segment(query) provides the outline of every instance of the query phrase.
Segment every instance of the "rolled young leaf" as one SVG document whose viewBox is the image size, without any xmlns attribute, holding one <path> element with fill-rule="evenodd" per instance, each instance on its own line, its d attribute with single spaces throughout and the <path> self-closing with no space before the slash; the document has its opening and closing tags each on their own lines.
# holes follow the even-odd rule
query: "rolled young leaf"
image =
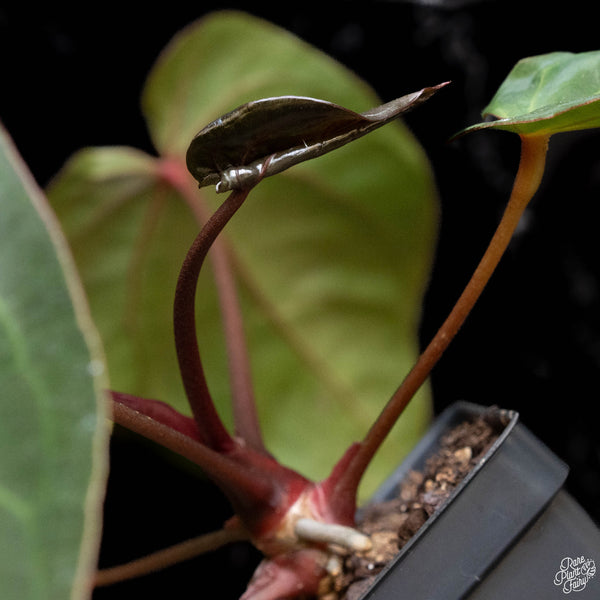
<svg viewBox="0 0 600 600">
<path fill-rule="evenodd" d="M 447 83 L 442 83 L 396 99 L 363 113 L 357 113 L 327 101 L 297 96 L 284 96 L 260 99 L 245 104 L 211 122 L 196 135 L 189 147 L 186 158 L 188 168 L 202 187 L 216 183 L 216 191 L 220 192 L 253 185 L 259 178 L 276 174 L 294 165 L 338 148 L 384 125 L 425 101 Z M 265 160 L 269 157 L 269 163 L 265 166 Z"/>
</svg>

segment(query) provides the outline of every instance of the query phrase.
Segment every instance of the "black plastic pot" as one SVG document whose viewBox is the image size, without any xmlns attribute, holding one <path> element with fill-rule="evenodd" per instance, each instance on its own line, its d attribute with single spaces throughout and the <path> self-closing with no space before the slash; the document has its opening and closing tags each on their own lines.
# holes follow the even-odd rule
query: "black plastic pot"
<svg viewBox="0 0 600 600">
<path fill-rule="evenodd" d="M 562 489 L 569 468 L 520 423 L 517 412 L 494 409 L 494 418 L 505 425 L 498 439 L 479 463 L 455 490 L 439 510 L 432 515 L 363 596 L 360 600 L 455 600 L 465 598 L 472 600 L 549 600 L 563 598 L 572 591 L 577 591 L 577 600 L 600 599 L 600 574 L 595 574 L 595 563 L 600 560 L 600 530 L 578 504 Z M 426 435 L 394 474 L 381 487 L 374 500 L 391 499 L 397 485 L 410 470 L 419 470 L 438 447 L 440 438 L 448 429 L 489 409 L 466 403 L 456 403 L 440 415 Z"/>
</svg>

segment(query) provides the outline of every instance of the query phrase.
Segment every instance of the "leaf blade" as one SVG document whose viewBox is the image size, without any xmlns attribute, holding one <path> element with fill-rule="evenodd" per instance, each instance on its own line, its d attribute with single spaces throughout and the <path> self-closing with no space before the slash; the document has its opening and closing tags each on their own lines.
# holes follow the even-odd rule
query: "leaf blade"
<svg viewBox="0 0 600 600">
<path fill-rule="evenodd" d="M 333 103 L 313 98 L 294 96 L 283 96 L 259 99 L 243 105 L 212 122 L 201 130 L 193 139 L 187 151 L 186 158 L 187 167 L 201 187 L 215 183 L 218 192 L 255 185 L 259 180 L 279 173 L 299 163 L 315 158 L 339 148 L 383 126 L 424 101 L 446 84 L 441 84 L 401 97 L 363 113 L 357 113 Z"/>
<path fill-rule="evenodd" d="M 107 431 L 103 420 L 104 398 L 100 389 L 106 382 L 102 371 L 104 363 L 98 335 L 91 321 L 84 296 L 68 250 L 53 214 L 19 158 L 3 128 L 0 132 L 0 198 L 3 213 L 0 226 L 0 375 L 3 397 L 0 403 L 0 443 L 1 465 L 0 518 L 3 535 L 0 587 L 3 597 L 84 599 L 90 596 L 89 582 L 98 552 L 102 489 L 106 474 Z"/>
<path fill-rule="evenodd" d="M 580 53 L 555 52 L 524 59 L 518 62 L 502 84 L 488 106 L 483 110 L 483 115 L 492 116 L 499 120 L 477 124 L 468 128 L 464 132 L 490 128 L 510 131 L 525 135 L 551 134 L 600 127 L 600 50 Z"/>
</svg>

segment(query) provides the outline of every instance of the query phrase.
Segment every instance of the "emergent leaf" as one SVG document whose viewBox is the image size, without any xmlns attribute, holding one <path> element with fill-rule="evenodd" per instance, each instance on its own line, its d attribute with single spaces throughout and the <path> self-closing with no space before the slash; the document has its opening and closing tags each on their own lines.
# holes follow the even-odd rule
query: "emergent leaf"
<svg viewBox="0 0 600 600">
<path fill-rule="evenodd" d="M 240 187 L 253 185 L 259 178 L 274 175 L 294 165 L 334 150 L 382 126 L 426 100 L 445 84 L 441 84 L 402 97 L 363 113 L 357 113 L 327 101 L 304 97 L 285 96 L 256 100 L 243 105 L 217 119 L 202 129 L 194 138 L 187 152 L 187 167 L 199 182 L 201 187 L 216 183 L 217 193 Z"/>
</svg>

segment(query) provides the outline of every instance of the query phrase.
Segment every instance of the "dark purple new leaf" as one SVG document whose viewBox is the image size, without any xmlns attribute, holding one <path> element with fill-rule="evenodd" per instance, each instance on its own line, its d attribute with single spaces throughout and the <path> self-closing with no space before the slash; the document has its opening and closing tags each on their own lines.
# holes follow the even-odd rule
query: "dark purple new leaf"
<svg viewBox="0 0 600 600">
<path fill-rule="evenodd" d="M 314 158 L 340 147 L 384 125 L 425 101 L 447 83 L 443 83 L 402 97 L 362 113 L 357 113 L 328 101 L 296 96 L 285 96 L 262 99 L 247 103 L 220 117 L 201 130 L 194 138 L 187 152 L 187 167 L 199 182 L 200 187 L 215 184 L 218 192 L 255 185 L 264 168 L 263 176 L 273 175 L 303 161 Z M 264 162 L 271 157 L 267 166 Z"/>
</svg>

